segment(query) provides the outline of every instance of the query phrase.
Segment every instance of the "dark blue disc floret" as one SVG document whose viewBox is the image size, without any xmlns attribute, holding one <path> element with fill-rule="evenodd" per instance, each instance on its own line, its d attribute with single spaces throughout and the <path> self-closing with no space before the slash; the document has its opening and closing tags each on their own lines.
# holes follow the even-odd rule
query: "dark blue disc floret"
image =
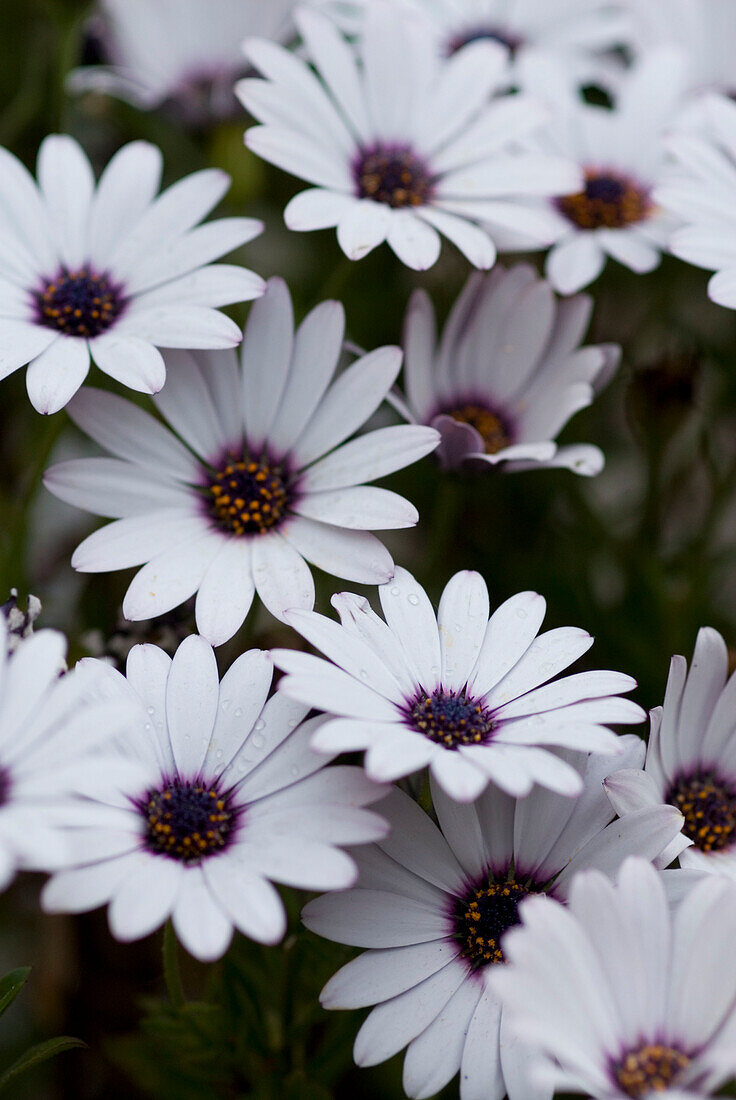
<svg viewBox="0 0 736 1100">
<path fill-rule="evenodd" d="M 94 338 L 106 332 L 120 317 L 127 303 L 122 286 L 114 281 L 108 273 L 97 273 L 90 267 L 86 266 L 72 271 L 61 269 L 54 278 L 44 280 L 42 286 L 33 294 L 37 323 L 69 336 Z"/>
<path fill-rule="evenodd" d="M 421 693 L 408 708 L 408 716 L 412 727 L 432 741 L 453 750 L 461 746 L 485 744 L 491 739 L 495 725 L 491 713 L 480 703 L 463 693 L 444 692 L 441 688 L 428 695 Z"/>
<path fill-rule="evenodd" d="M 190 864 L 196 863 L 223 850 L 231 839 L 238 815 L 237 808 L 232 805 L 230 793 L 220 791 L 216 785 L 199 782 L 185 782 L 178 778 L 147 792 L 137 805 L 145 819 L 145 842 L 150 851 Z"/>
</svg>

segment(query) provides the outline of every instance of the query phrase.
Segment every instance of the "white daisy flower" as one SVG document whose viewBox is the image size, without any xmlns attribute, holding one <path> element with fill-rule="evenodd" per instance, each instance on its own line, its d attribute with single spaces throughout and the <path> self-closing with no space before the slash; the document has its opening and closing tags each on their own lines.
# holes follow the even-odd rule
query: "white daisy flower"
<svg viewBox="0 0 736 1100">
<path fill-rule="evenodd" d="M 336 226 L 339 244 L 349 259 L 359 260 L 385 240 L 404 264 L 417 270 L 432 267 L 440 253 L 440 233 L 452 241 L 477 268 L 491 268 L 496 254 L 492 233 L 512 229 L 523 233 L 531 248 L 545 246 L 555 239 L 559 220 L 541 204 L 532 209 L 523 199 L 559 195 L 579 187 L 581 174 L 567 159 L 519 150 L 516 144 L 539 129 L 549 115 L 544 105 L 522 95 L 490 102 L 492 94 L 506 80 L 507 50 L 493 42 L 476 42 L 459 51 L 450 59 L 438 58 L 427 23 L 386 0 L 375 0 L 368 10 L 358 65 L 349 45 L 324 15 L 302 11 L 297 19 L 315 75 L 306 62 L 265 40 L 247 40 L 245 54 L 266 79 L 240 81 L 236 91 L 249 111 L 264 124 L 246 132 L 246 145 L 265 159 L 316 186 L 297 195 L 286 208 L 285 219 L 290 229 L 305 231 Z"/>
<path fill-rule="evenodd" d="M 314 583 L 307 561 L 332 574 L 362 583 L 379 584 L 392 577 L 392 556 L 370 531 L 412 527 L 419 517 L 411 504 L 395 493 L 365 484 L 411 464 L 434 449 L 440 438 L 433 428 L 403 425 L 379 429 L 344 443 L 371 417 L 394 382 L 401 365 L 401 349 L 386 347 L 364 356 L 333 380 L 343 341 L 345 318 L 340 303 L 326 301 L 313 310 L 295 332 L 291 299 L 285 283 L 275 278 L 249 315 L 240 366 L 234 351 L 198 357 L 184 352 L 167 353 L 171 376 L 155 403 L 173 432 L 132 404 L 107 393 L 85 388 L 70 405 L 69 414 L 84 431 L 116 457 L 70 460 L 48 470 L 44 482 L 55 495 L 80 508 L 118 519 L 82 542 L 71 563 L 81 572 L 103 572 L 145 564 L 131 583 L 122 606 L 125 617 L 137 622 L 164 614 L 196 593 L 197 630 L 216 646 L 229 639 L 242 624 L 257 591 L 265 606 L 280 619 L 289 607 L 313 608 Z"/>
<path fill-rule="evenodd" d="M 592 309 L 592 299 L 582 295 L 559 301 L 548 284 L 527 264 L 507 270 L 497 266 L 488 276 L 473 274 L 452 308 L 441 339 L 437 341 L 435 312 L 426 291 L 416 290 L 408 310 L 404 329 L 406 404 L 396 403 L 410 421 L 432 425 L 443 437 L 436 454 L 444 469 L 479 468 L 502 464 L 505 470 L 563 466 L 585 476 L 599 473 L 605 463 L 602 452 L 594 445 L 557 446 L 554 438 L 573 414 L 593 401 L 596 391 L 606 384 L 618 366 L 621 351 L 615 344 L 580 348 Z"/>
<path fill-rule="evenodd" d="M 59 632 L 44 629 L 21 641 L 8 655 L 9 629 L 4 616 L 0 613 L 0 889 L 6 889 L 18 870 L 53 871 L 68 859 L 68 848 L 60 826 L 68 813 L 69 793 L 80 779 L 96 769 L 92 752 L 104 741 L 124 729 L 131 716 L 129 704 L 104 700 L 98 691 L 100 676 L 90 669 L 77 668 L 63 675 L 66 640 Z"/>
<path fill-rule="evenodd" d="M 361 873 L 357 889 L 311 901 L 302 914 L 307 927 L 332 940 L 371 949 L 336 973 L 320 997 L 325 1008 L 358 1008 L 377 1004 L 357 1036 L 353 1055 L 361 1067 L 380 1063 L 408 1045 L 402 1081 L 409 1098 L 434 1096 L 460 1069 L 461 1100 L 527 1100 L 535 1094 L 528 1077 L 529 1051 L 519 1046 L 497 996 L 488 990 L 488 977 L 504 959 L 505 931 L 519 922 L 519 908 L 529 896 L 543 892 L 565 901 L 575 874 L 592 866 L 612 876 L 631 853 L 653 859 L 677 832 L 680 814 L 665 806 L 648 809 L 617 823 L 600 781 L 620 761 L 642 759 L 645 745 L 631 734 L 621 739 L 622 756 L 564 754 L 582 777 L 582 795 L 576 801 L 539 789 L 519 803 L 491 788 L 474 805 L 459 805 L 433 784 L 433 797 L 440 828 L 407 796 L 397 790 L 378 807 L 393 827 L 388 839 L 356 855 Z"/>
<path fill-rule="evenodd" d="M 596 1100 L 619 1100 L 659 1096 L 679 1100 L 693 1100 L 714 1094 L 736 1071 L 736 889 L 733 884 L 714 880 L 698 885 L 673 913 L 669 909 L 660 875 L 646 861 L 632 857 L 621 868 L 617 887 L 596 870 L 575 877 L 567 907 L 549 898 L 531 898 L 522 909 L 523 928 L 511 930 L 503 946 L 510 965 L 496 968 L 490 979 L 491 990 L 503 998 L 519 1034 L 543 1048 L 546 1058 L 533 1070 L 540 1096 L 556 1091 L 582 1093 Z"/>
<path fill-rule="evenodd" d="M 558 222 L 557 241 L 547 257 L 546 275 L 560 293 L 572 294 L 597 279 L 610 257 L 637 273 L 653 271 L 659 264 L 676 222 L 661 209 L 653 192 L 661 179 L 666 159 L 663 135 L 677 113 L 684 86 L 684 64 L 680 54 L 665 48 L 648 54 L 621 81 L 613 108 L 593 106 L 571 93 L 561 67 L 550 62 L 538 65 L 531 83 L 555 105 L 555 118 L 544 134 L 544 147 L 575 160 L 585 177 L 584 187 L 555 201 L 554 208 Z"/>
<path fill-rule="evenodd" d="M 570 797 L 581 791 L 580 774 L 547 749 L 552 745 L 585 751 L 618 751 L 620 740 L 604 723 L 639 723 L 645 715 L 638 705 L 617 695 L 637 686 L 631 677 L 610 671 L 590 671 L 547 682 L 587 652 L 594 640 L 583 630 L 561 627 L 536 637 L 545 614 L 545 599 L 533 592 L 520 593 L 503 603 L 490 618 L 487 585 L 477 572 L 459 572 L 446 587 L 436 614 L 425 591 L 406 570 L 398 568 L 392 580 L 378 589 L 386 622 L 374 613 L 365 599 L 346 592 L 332 598 L 342 626 L 314 612 L 289 611 L 284 618 L 329 660 L 290 650 L 274 650 L 274 662 L 288 674 L 278 685 L 288 696 L 336 716 L 316 733 L 313 748 L 330 753 L 366 749 L 365 766 L 370 778 L 388 782 L 427 767 L 445 792 L 459 801 L 473 801 L 491 781 L 512 796 L 527 796 L 535 782 Z"/>
<path fill-rule="evenodd" d="M 9 599 L 0 606 L 0 615 L 4 616 L 7 628 L 6 637 L 6 645 L 8 653 L 12 653 L 22 642 L 33 634 L 35 621 L 40 617 L 42 609 L 41 601 L 36 596 L 29 594 L 26 601 L 26 608 L 24 612 L 18 604 L 18 588 L 11 588 Z"/>
<path fill-rule="evenodd" d="M 699 267 L 717 272 L 708 283 L 708 295 L 714 302 L 731 309 L 736 308 L 736 217 L 732 202 L 736 178 L 736 105 L 727 96 L 710 95 L 702 103 L 702 126 L 698 133 L 680 132 L 669 137 L 668 149 L 677 161 L 655 193 L 655 200 L 685 225 L 671 237 L 670 248 L 676 256 Z"/>
<path fill-rule="evenodd" d="M 171 915 L 177 936 L 191 954 L 204 961 L 219 958 L 228 947 L 234 927 L 260 943 L 279 943 L 286 931 L 286 914 L 273 881 L 308 890 L 343 889 L 356 881 L 357 867 L 340 846 L 374 841 L 387 833 L 385 820 L 363 808 L 386 792 L 367 781 L 360 769 L 347 766 L 325 768 L 326 760 L 310 751 L 308 743 L 321 718 L 304 721 L 308 709 L 277 696 L 266 702 L 274 670 L 267 653 L 252 649 L 238 658 L 220 682 L 213 650 L 200 636 L 189 636 L 172 659 L 154 645 L 135 646 L 127 661 L 127 679 L 107 665 L 109 698 L 136 700 L 136 714 L 116 743 L 117 753 L 76 785 L 87 811 L 87 822 L 70 830 L 75 863 L 58 873 L 45 887 L 41 903 L 50 912 L 84 912 L 109 902 L 108 919 L 113 936 L 127 942 L 151 933 Z"/>
<path fill-rule="evenodd" d="M 54 413 L 66 404 L 87 378 L 91 355 L 100 370 L 132 389 L 151 394 L 162 388 L 167 374 L 159 347 L 231 348 L 240 342 L 240 329 L 218 308 L 260 296 L 264 285 L 260 277 L 241 267 L 211 263 L 261 233 L 262 223 L 248 218 L 224 218 L 199 227 L 197 223 L 219 202 L 229 187 L 229 177 L 220 170 L 203 170 L 177 182 L 157 197 L 163 165 L 160 150 L 142 141 L 126 145 L 113 157 L 96 186 L 89 160 L 77 142 L 66 136 L 51 136 L 42 141 L 38 161 L 38 185 L 14 155 L 0 148 L 0 290 L 0 378 L 29 363 L 26 379 L 30 400 L 40 413 Z"/>
<path fill-rule="evenodd" d="M 736 674 L 728 678 L 728 651 L 722 636 L 711 627 L 699 630 L 690 672 L 683 656 L 672 657 L 663 707 L 651 711 L 651 730 L 644 770 L 624 770 L 607 784 L 611 800 L 621 815 L 644 806 L 666 802 L 680 809 L 684 816 L 683 833 L 693 844 L 680 854 L 680 866 L 699 876 L 705 873 L 722 874 L 736 880 L 736 711 Z"/>
<path fill-rule="evenodd" d="M 144 109 L 154 109 L 170 101 L 193 124 L 232 114 L 236 105 L 232 85 L 245 71 L 241 45 L 247 34 L 285 41 L 295 33 L 292 15 L 296 0 L 209 0 L 206 4 L 199 0 L 101 0 L 95 31 L 109 65 L 96 65 L 76 70 L 69 79 L 72 91 L 92 91 L 118 96 Z"/>
</svg>

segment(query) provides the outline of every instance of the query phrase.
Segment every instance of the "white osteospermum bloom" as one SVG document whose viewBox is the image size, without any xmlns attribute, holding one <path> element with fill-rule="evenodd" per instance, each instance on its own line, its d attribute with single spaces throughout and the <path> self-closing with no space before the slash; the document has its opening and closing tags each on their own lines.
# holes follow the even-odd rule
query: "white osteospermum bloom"
<svg viewBox="0 0 736 1100">
<path fill-rule="evenodd" d="M 543 892 L 564 902 L 576 873 L 591 866 L 613 876 L 627 855 L 655 858 L 677 833 L 681 815 L 667 806 L 646 809 L 617 823 L 600 781 L 621 761 L 641 760 L 645 745 L 635 736 L 622 737 L 622 756 L 564 754 L 582 775 L 583 792 L 576 801 L 538 788 L 519 803 L 491 788 L 474 805 L 459 805 L 433 784 L 433 798 L 441 831 L 408 796 L 397 791 L 378 806 L 393 828 L 378 847 L 356 853 L 361 875 L 357 887 L 347 893 L 319 898 L 305 907 L 305 925 L 329 939 L 372 949 L 340 970 L 325 987 L 320 1000 L 328 1008 L 357 1008 L 377 1004 L 358 1034 L 354 1050 L 357 1064 L 373 1066 L 408 1046 L 404 1067 L 404 1088 L 412 1099 L 433 1096 L 460 1070 L 461 1100 L 526 1100 L 537 1095 L 529 1078 L 529 1051 L 519 1045 L 498 997 L 488 990 L 488 977 L 504 960 L 504 936 L 523 912 L 526 898 Z"/>
<path fill-rule="evenodd" d="M 323 15 L 303 10 L 297 18 L 314 69 L 282 48 L 263 40 L 246 41 L 246 55 L 266 80 L 243 80 L 236 89 L 246 108 L 264 124 L 246 131 L 246 145 L 265 159 L 316 186 L 297 195 L 286 208 L 285 219 L 290 229 L 305 231 L 336 226 L 339 244 L 350 259 L 359 260 L 385 240 L 404 264 L 416 269 L 431 268 L 440 254 L 440 233 L 452 240 L 476 268 L 491 268 L 495 259 L 494 231 L 518 230 L 532 248 L 545 246 L 555 239 L 558 219 L 542 205 L 531 209 L 525 198 L 560 195 L 580 185 L 580 173 L 567 159 L 519 150 L 517 144 L 544 124 L 549 113 L 542 104 L 523 95 L 490 101 L 507 74 L 507 50 L 492 42 L 474 42 L 446 60 L 437 56 L 426 22 L 386 0 L 376 0 L 369 8 L 359 50 L 359 65 L 348 43 Z"/>
<path fill-rule="evenodd" d="M 285 283 L 275 278 L 248 318 L 240 365 L 234 351 L 206 356 L 169 352 L 170 377 L 155 403 L 174 433 L 135 406 L 110 394 L 85 388 L 68 409 L 77 424 L 115 457 L 72 460 L 49 469 L 44 482 L 55 495 L 75 506 L 118 519 L 82 542 L 71 562 L 81 572 L 102 572 L 145 564 L 131 583 L 122 606 L 125 618 L 142 621 L 168 612 L 197 592 L 197 630 L 216 646 L 229 639 L 242 624 L 256 593 L 277 618 L 288 608 L 314 606 L 314 583 L 307 561 L 342 578 L 376 585 L 390 579 L 394 568 L 391 555 L 370 531 L 409 527 L 418 521 L 416 509 L 396 493 L 364 484 L 407 466 L 433 450 L 440 438 L 433 428 L 403 425 L 376 430 L 345 443 L 375 412 L 394 382 L 401 365 L 401 349 L 386 347 L 364 356 L 334 380 L 346 322 L 339 302 L 322 302 L 295 331 L 291 299 Z"/>
<path fill-rule="evenodd" d="M 105 701 L 98 693 L 99 677 L 81 667 L 62 675 L 67 642 L 59 632 L 44 629 L 21 641 L 12 654 L 8 654 L 8 627 L 4 616 L 0 614 L 0 889 L 6 888 L 18 870 L 51 871 L 65 863 L 69 852 L 60 825 L 69 814 L 69 793 L 81 778 L 97 770 L 92 752 L 102 743 L 124 729 L 131 711 L 126 702 Z"/>
<path fill-rule="evenodd" d="M 559 302 L 550 287 L 528 264 L 505 270 L 499 266 L 487 276 L 472 275 L 452 309 L 438 344 L 434 309 L 426 291 L 416 290 L 407 313 L 404 334 L 407 419 L 435 427 L 443 438 L 436 455 L 445 469 L 481 468 L 480 463 L 511 470 L 562 466 L 584 475 L 599 474 L 605 460 L 600 450 L 592 445 L 557 446 L 554 438 L 573 414 L 591 403 L 597 390 L 608 381 L 618 365 L 621 350 L 613 345 L 580 348 L 592 309 L 592 299 L 582 295 Z"/>
<path fill-rule="evenodd" d="M 586 672 L 553 681 L 553 677 L 586 653 L 594 641 L 585 631 L 573 627 L 555 629 L 537 637 L 545 612 L 545 599 L 533 592 L 520 593 L 503 603 L 489 619 L 489 595 L 483 578 L 475 572 L 458 572 L 445 588 L 437 615 L 425 591 L 405 569 L 397 569 L 393 579 L 378 589 L 386 622 L 374 613 L 365 599 L 345 592 L 331 599 L 343 625 L 312 612 L 290 611 L 284 618 L 330 661 L 282 648 L 274 652 L 274 662 L 288 674 L 278 685 L 287 695 L 336 716 L 315 734 L 314 748 L 328 753 L 366 749 L 365 766 L 369 777 L 383 782 L 406 776 L 428 765 L 439 786 L 458 801 L 473 801 L 491 781 L 513 796 L 527 796 L 535 783 L 571 797 L 581 790 L 580 774 L 547 749 L 555 745 L 583 751 L 617 751 L 619 740 L 604 723 L 639 723 L 645 715 L 638 705 L 617 695 L 637 686 L 632 677 L 609 671 Z"/>
<path fill-rule="evenodd" d="M 708 296 L 718 304 L 732 309 L 736 308 L 736 214 L 733 207 L 733 196 L 736 185 L 736 105 L 728 97 L 711 95 L 702 102 L 703 126 L 699 133 L 682 132 L 670 137 L 667 147 L 677 161 L 655 193 L 655 200 L 685 225 L 671 237 L 670 248 L 676 256 L 699 267 L 717 272 L 708 283 Z"/>
<path fill-rule="evenodd" d="M 661 209 L 653 192 L 662 179 L 666 158 L 664 135 L 676 116 L 684 87 L 684 61 L 679 52 L 663 49 L 648 54 L 621 80 L 613 108 L 592 106 L 570 91 L 561 68 L 552 62 L 538 65 L 531 83 L 555 105 L 555 118 L 544 134 L 544 147 L 575 160 L 584 176 L 584 188 L 556 200 L 554 208 L 558 223 L 557 239 L 546 260 L 546 274 L 553 286 L 565 295 L 577 292 L 597 278 L 610 257 L 637 273 L 650 272 L 659 265 L 662 251 L 666 249 L 676 221 Z"/>
<path fill-rule="evenodd" d="M 144 109 L 154 109 L 167 102 L 174 103 L 181 113 L 192 122 L 201 122 L 213 117 L 231 115 L 236 104 L 232 86 L 245 69 L 241 43 L 248 34 L 276 40 L 287 40 L 294 32 L 292 14 L 296 0 L 177 0 L 100 0 L 101 24 L 97 32 L 108 65 L 83 68 L 72 74 L 70 83 L 73 90 L 109 93 L 125 99 Z"/>
<path fill-rule="evenodd" d="M 651 730 L 644 770 L 624 770 L 609 783 L 609 796 L 620 814 L 665 801 L 679 808 L 684 816 L 683 833 L 693 844 L 680 854 L 680 866 L 693 873 L 689 878 L 709 873 L 722 874 L 736 880 L 736 675 L 728 677 L 728 651 L 722 636 L 712 628 L 703 628 L 699 632 L 689 674 L 685 657 L 672 657 L 664 705 L 651 711 Z"/>
<path fill-rule="evenodd" d="M 221 170 L 204 170 L 186 177 L 157 196 L 163 167 L 160 150 L 142 141 L 126 145 L 113 157 L 96 186 L 90 162 L 77 142 L 66 136 L 50 136 L 40 145 L 37 183 L 13 154 L 0 149 L 0 379 L 28 363 L 27 388 L 34 407 L 41 413 L 55 413 L 68 402 L 85 380 L 92 359 L 105 374 L 135 390 L 151 394 L 161 389 L 167 376 L 160 347 L 231 348 L 240 342 L 240 330 L 218 307 L 259 297 L 265 287 L 260 277 L 241 267 L 211 263 L 259 234 L 263 224 L 250 218 L 230 217 L 198 225 L 229 189 L 229 177 Z"/>
<path fill-rule="evenodd" d="M 69 832 L 75 860 L 48 883 L 41 898 L 46 911 L 83 912 L 110 902 L 108 916 L 112 934 L 125 942 L 150 934 L 171 915 L 177 935 L 189 952 L 204 961 L 219 958 L 228 947 L 234 927 L 259 942 L 277 943 L 286 931 L 286 913 L 272 881 L 306 889 L 344 889 L 357 879 L 356 863 L 339 846 L 377 840 L 387 833 L 384 819 L 362 808 L 382 796 L 385 790 L 368 782 L 360 769 L 347 766 L 329 768 L 308 746 L 320 718 L 303 721 L 308 710 L 277 696 L 267 701 L 273 670 L 268 654 L 254 649 L 240 656 L 219 683 L 214 651 L 201 637 L 190 636 L 172 659 L 155 645 L 134 646 L 127 663 L 127 679 L 107 666 L 109 698 L 135 701 L 138 710 L 116 742 L 117 753 L 77 785 L 88 819 Z"/>
<path fill-rule="evenodd" d="M 696 886 L 673 914 L 668 907 L 661 877 L 648 863 L 633 857 L 622 866 L 616 886 L 596 870 L 575 877 L 567 907 L 547 898 L 531 898 L 522 909 L 523 927 L 510 931 L 503 946 L 510 965 L 496 968 L 489 983 L 513 1014 L 516 1033 L 543 1048 L 546 1057 L 537 1064 L 535 1076 L 549 1091 L 582 1093 L 596 1100 L 624 1100 L 647 1097 L 693 1100 L 713 1095 L 736 1071 L 736 887 L 714 879 Z"/>
</svg>

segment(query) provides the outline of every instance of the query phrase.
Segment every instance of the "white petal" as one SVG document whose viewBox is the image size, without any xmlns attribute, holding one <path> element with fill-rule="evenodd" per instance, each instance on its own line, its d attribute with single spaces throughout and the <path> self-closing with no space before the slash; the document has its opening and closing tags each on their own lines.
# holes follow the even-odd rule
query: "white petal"
<svg viewBox="0 0 736 1100">
<path fill-rule="evenodd" d="M 150 394 L 156 393 L 163 387 L 166 377 L 166 370 L 163 358 L 157 348 L 147 341 L 134 336 L 123 336 L 113 332 L 96 337 L 90 345 L 94 360 L 99 369 L 115 380 L 139 392 Z"/>
<path fill-rule="evenodd" d="M 275 944 L 281 941 L 286 931 L 287 923 L 284 908 L 277 892 L 266 879 L 255 874 L 237 860 L 213 859 L 205 863 L 203 869 L 204 876 L 217 900 L 239 931 L 257 941 L 266 944 Z"/>
<path fill-rule="evenodd" d="M 329 574 L 360 583 L 381 584 L 393 575 L 394 567 L 391 555 L 377 538 L 369 532 L 348 530 L 300 516 L 289 521 L 283 532 L 284 538 L 308 561 Z"/>
<path fill-rule="evenodd" d="M 63 337 L 54 341 L 51 345 L 29 364 L 26 376 L 26 383 L 29 397 L 35 409 L 40 413 L 49 414 L 57 412 L 66 405 L 83 383 L 89 371 L 90 361 L 89 349 L 85 339 L 73 337 Z"/>
<path fill-rule="evenodd" d="M 149 619 L 166 613 L 193 595 L 201 582 L 208 567 L 219 548 L 219 539 L 208 534 L 172 550 L 168 550 L 154 558 L 138 572 L 129 587 L 123 602 L 123 615 L 134 621 Z"/>
<path fill-rule="evenodd" d="M 414 270 L 424 271 L 434 266 L 441 252 L 441 243 L 439 235 L 433 227 L 413 213 L 405 210 L 394 210 L 390 219 L 387 236 L 388 243 L 400 260 Z"/>
<path fill-rule="evenodd" d="M 475 665 L 482 646 L 488 624 L 490 608 L 487 587 L 480 574 L 467 571 L 456 574 L 444 589 L 438 612 L 438 626 L 442 659 L 442 684 L 445 691 L 460 692 L 466 684 Z"/>
<path fill-rule="evenodd" d="M 279 402 L 286 385 L 291 363 L 294 339 L 294 317 L 290 294 L 284 281 L 273 277 L 268 283 L 264 296 L 252 307 L 245 330 L 242 351 L 244 418 L 248 442 L 254 451 L 260 450 L 267 438 L 277 412 Z"/>
<path fill-rule="evenodd" d="M 556 245 L 549 254 L 546 265 L 546 274 L 555 289 L 564 294 L 574 294 L 595 280 L 601 272 L 605 264 L 605 255 L 592 233 L 577 233 Z"/>
<path fill-rule="evenodd" d="M 188 869 L 183 877 L 179 894 L 172 916 L 174 928 L 180 941 L 193 956 L 203 962 L 210 962 L 220 958 L 226 951 L 232 937 L 232 924 L 214 898 L 199 868 Z"/>
<path fill-rule="evenodd" d="M 282 619 L 285 611 L 292 608 L 302 608 L 311 609 L 314 605 L 315 595 L 314 582 L 308 566 L 300 554 L 279 534 L 258 537 L 252 542 L 253 578 L 258 595 L 264 604 L 275 617 Z"/>
<path fill-rule="evenodd" d="M 189 636 L 179 647 L 174 657 L 168 679 L 166 695 L 166 712 L 168 729 L 175 760 L 179 774 L 186 779 L 195 778 L 199 773 L 209 746 L 217 712 L 219 695 L 219 683 L 217 665 L 213 649 L 202 637 Z"/>
<path fill-rule="evenodd" d="M 339 220 L 337 235 L 340 246 L 347 257 L 352 260 L 360 260 L 385 241 L 392 224 L 392 211 L 387 205 L 368 199 L 355 199 L 345 210 Z"/>
<path fill-rule="evenodd" d="M 200 583 L 196 603 L 196 614 L 197 630 L 214 646 L 222 645 L 234 635 L 243 623 L 251 607 L 255 592 L 255 587 L 252 574 L 252 552 L 250 540 L 234 537 L 226 541 L 213 559 Z"/>
</svg>

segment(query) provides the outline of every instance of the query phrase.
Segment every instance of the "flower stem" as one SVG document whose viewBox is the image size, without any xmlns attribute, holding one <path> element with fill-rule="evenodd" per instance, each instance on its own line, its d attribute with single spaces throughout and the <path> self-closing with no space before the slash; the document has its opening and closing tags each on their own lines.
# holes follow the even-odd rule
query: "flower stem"
<svg viewBox="0 0 736 1100">
<path fill-rule="evenodd" d="M 166 923 L 164 930 L 163 949 L 163 961 L 164 975 L 167 992 L 173 1007 L 178 1010 L 182 1009 L 186 1003 L 179 965 L 179 955 L 178 942 L 170 918 Z"/>
</svg>

